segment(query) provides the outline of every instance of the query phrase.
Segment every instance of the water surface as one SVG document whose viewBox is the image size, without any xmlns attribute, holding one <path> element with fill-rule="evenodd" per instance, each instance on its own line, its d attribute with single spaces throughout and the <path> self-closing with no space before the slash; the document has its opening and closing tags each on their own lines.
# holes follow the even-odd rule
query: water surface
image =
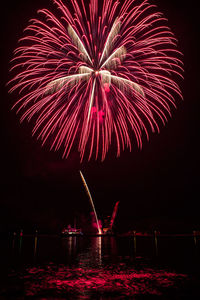
<svg viewBox="0 0 200 300">
<path fill-rule="evenodd" d="M 69 237 L 63 238 L 56 236 L 18 236 L 2 240 L 0 249 L 1 270 L 0 299 L 107 299 L 200 299 L 199 288 L 200 284 L 199 269 L 200 264 L 199 255 L 199 241 L 194 241 L 193 237 L 160 237 L 156 240 L 152 237 L 105 237 Z"/>
</svg>

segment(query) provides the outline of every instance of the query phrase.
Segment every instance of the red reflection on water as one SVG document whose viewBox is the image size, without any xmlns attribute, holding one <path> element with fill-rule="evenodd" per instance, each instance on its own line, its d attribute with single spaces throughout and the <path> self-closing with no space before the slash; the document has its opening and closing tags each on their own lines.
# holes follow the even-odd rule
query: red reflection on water
<svg viewBox="0 0 200 300">
<path fill-rule="evenodd" d="M 124 296 L 145 295 L 162 295 L 162 294 L 166 288 L 174 288 L 176 284 L 186 278 L 186 275 L 169 272 L 162 270 L 147 269 L 142 271 L 138 271 L 134 269 L 123 270 L 107 268 L 101 269 L 95 269 L 71 268 L 63 266 L 58 267 L 52 264 L 43 268 L 30 268 L 26 270 L 27 273 L 23 276 L 23 280 L 25 280 L 25 294 L 28 296 L 37 296 L 46 292 L 54 291 L 54 294 L 65 294 L 80 295 L 79 300 L 83 293 L 86 300 L 91 294 L 101 295 L 108 294 L 116 299 L 117 299 L 114 295 Z"/>
</svg>

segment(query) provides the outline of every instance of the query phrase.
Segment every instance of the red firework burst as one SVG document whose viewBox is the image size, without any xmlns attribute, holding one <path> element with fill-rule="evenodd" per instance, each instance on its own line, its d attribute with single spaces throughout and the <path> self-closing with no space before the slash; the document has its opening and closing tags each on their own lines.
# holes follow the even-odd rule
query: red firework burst
<svg viewBox="0 0 200 300">
<path fill-rule="evenodd" d="M 45 8 L 39 11 L 41 18 L 32 20 L 25 30 L 26 34 L 20 41 L 22 45 L 15 50 L 14 65 L 11 70 L 17 68 L 17 75 L 8 83 L 12 85 L 10 92 L 17 89 L 20 93 L 21 97 L 14 106 L 18 108 L 16 112 L 21 112 L 21 121 L 34 118 L 33 134 L 37 134 L 44 144 L 52 135 L 51 148 L 57 150 L 62 146 L 64 150 L 63 157 L 67 158 L 73 145 L 75 145 L 80 153 L 81 160 L 87 151 L 89 160 L 93 153 L 96 158 L 100 155 L 103 161 L 113 140 L 117 148 L 117 156 L 126 146 L 131 150 L 132 132 L 136 138 L 138 147 L 142 147 L 142 131 L 146 133 L 148 139 L 148 130 L 159 131 L 160 120 L 164 125 L 170 113 L 171 105 L 175 106 L 175 99 L 178 95 L 182 97 L 180 89 L 174 78 L 182 77 L 183 70 L 180 52 L 176 50 L 177 41 L 166 23 L 166 19 L 157 10 L 155 5 L 150 5 L 148 1 L 130 0 L 121 1 L 109 0 L 103 0 L 101 5 L 95 0 L 91 0 L 88 7 L 84 4 L 84 0 L 71 0 L 70 10 L 65 3 L 60 0 L 53 0 L 59 9 L 58 18 Z"/>
</svg>

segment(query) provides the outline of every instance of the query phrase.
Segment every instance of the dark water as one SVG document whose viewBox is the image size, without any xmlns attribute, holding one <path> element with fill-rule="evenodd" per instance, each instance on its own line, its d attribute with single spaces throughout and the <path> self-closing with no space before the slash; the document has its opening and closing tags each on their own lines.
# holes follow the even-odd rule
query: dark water
<svg viewBox="0 0 200 300">
<path fill-rule="evenodd" d="M 1 278 L 0 285 L 0 299 L 107 299 L 200 299 L 199 289 L 200 285 L 200 241 L 195 240 L 191 237 L 160 237 L 156 240 L 152 237 L 137 237 L 135 241 L 133 237 L 71 237 L 63 238 L 55 236 L 17 236 L 0 240 L 0 261 L 1 265 L 0 274 Z"/>
</svg>

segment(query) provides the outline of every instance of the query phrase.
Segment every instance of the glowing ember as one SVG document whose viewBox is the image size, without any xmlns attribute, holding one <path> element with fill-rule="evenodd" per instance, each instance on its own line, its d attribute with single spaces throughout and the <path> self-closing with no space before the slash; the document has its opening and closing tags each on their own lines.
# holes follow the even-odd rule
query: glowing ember
<svg viewBox="0 0 200 300">
<path fill-rule="evenodd" d="M 132 134 L 136 139 L 138 147 L 142 148 L 142 132 L 144 131 L 148 140 L 150 130 L 154 132 L 159 130 L 160 123 L 165 123 L 171 114 L 171 106 L 175 106 L 175 100 L 177 96 L 182 97 L 180 89 L 176 81 L 176 77 L 182 77 L 182 62 L 180 57 L 181 53 L 176 50 L 176 39 L 167 25 L 166 20 L 157 10 L 155 5 L 150 5 L 147 1 L 135 0 L 105 0 L 101 3 L 97 0 L 90 0 L 89 4 L 85 5 L 83 0 L 71 0 L 71 9 L 60 0 L 53 1 L 59 8 L 58 18 L 45 8 L 39 11 L 41 18 L 32 20 L 25 30 L 26 35 L 20 40 L 21 46 L 15 50 L 14 65 L 12 69 L 18 69 L 18 74 L 8 83 L 12 85 L 10 92 L 17 90 L 21 97 L 14 106 L 18 113 L 22 112 L 21 121 L 34 119 L 33 135 L 37 133 L 43 144 L 50 139 L 51 149 L 64 148 L 63 157 L 67 158 L 74 144 L 80 153 L 81 161 L 87 151 L 89 160 L 93 154 L 96 158 L 100 155 L 103 161 L 111 144 L 116 144 L 117 156 L 126 147 L 132 149 Z M 96 110 L 96 118 L 92 117 Z"/>
</svg>

